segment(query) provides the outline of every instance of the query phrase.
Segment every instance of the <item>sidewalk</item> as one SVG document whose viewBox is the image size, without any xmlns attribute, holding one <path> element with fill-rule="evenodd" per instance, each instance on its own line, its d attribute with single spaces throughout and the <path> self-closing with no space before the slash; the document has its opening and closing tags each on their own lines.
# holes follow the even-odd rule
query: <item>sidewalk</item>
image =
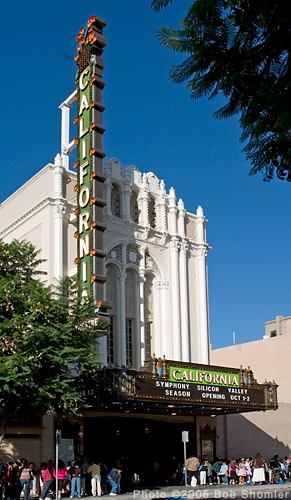
<svg viewBox="0 0 291 500">
<path fill-rule="evenodd" d="M 189 486 L 186 491 L 185 486 L 171 486 L 156 488 L 139 490 L 137 489 L 132 492 L 118 495 L 116 500 L 141 500 L 168 499 L 173 498 L 180 499 L 184 498 L 205 499 L 245 499 L 270 500 L 291 499 L 291 481 L 282 485 L 277 484 L 273 485 L 244 486 L 232 485 L 225 486 L 221 485 L 199 487 L 193 487 Z M 96 500 L 96 497 L 85 497 L 89 500 Z M 104 495 L 104 500 L 110 499 L 109 495 Z"/>
</svg>

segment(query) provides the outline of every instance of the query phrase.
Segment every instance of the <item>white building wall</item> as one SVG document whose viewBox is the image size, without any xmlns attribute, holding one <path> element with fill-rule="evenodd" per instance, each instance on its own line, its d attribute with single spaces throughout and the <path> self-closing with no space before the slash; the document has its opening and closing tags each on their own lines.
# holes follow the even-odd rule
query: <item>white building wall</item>
<svg viewBox="0 0 291 500">
<path fill-rule="evenodd" d="M 186 212 L 182 199 L 177 202 L 173 187 L 166 193 L 165 183 L 150 172 L 141 174 L 134 166 L 122 167 L 117 159 L 106 161 L 104 170 L 107 178 L 105 192 L 107 204 L 106 215 L 105 249 L 107 254 L 118 245 L 121 249 L 118 264 L 120 268 L 120 276 L 118 280 L 118 335 L 116 363 L 120 365 L 125 364 L 126 351 L 125 300 L 126 272 L 131 265 L 135 268 L 139 287 L 138 311 L 135 316 L 135 334 L 138 338 L 139 352 L 137 359 L 143 365 L 145 354 L 145 342 L 149 320 L 145 315 L 143 300 L 144 289 L 148 273 L 154 277 L 151 291 L 153 308 L 151 315 L 151 355 L 184 361 L 208 363 L 208 319 L 206 260 L 207 246 L 204 227 L 206 222 L 202 209 L 198 207 L 197 214 Z M 47 261 L 41 267 L 47 274 L 47 283 L 52 283 L 63 275 L 73 275 L 76 271 L 74 260 L 76 256 L 76 240 L 74 236 L 76 218 L 73 213 L 76 200 L 75 190 L 76 174 L 63 168 L 58 154 L 53 165 L 49 164 L 25 184 L 0 206 L 0 236 L 5 242 L 15 239 L 27 239 L 42 251 L 40 257 Z M 130 212 L 132 192 L 137 194 L 139 213 L 139 221 L 132 221 Z M 111 191 L 113 183 L 119 198 L 114 201 L 119 210 L 117 215 L 111 211 Z M 129 245 L 134 245 L 137 249 L 136 262 L 127 262 L 127 250 Z M 102 345 L 103 361 L 106 365 L 106 349 Z M 188 236 L 195 235 L 195 240 Z"/>
</svg>

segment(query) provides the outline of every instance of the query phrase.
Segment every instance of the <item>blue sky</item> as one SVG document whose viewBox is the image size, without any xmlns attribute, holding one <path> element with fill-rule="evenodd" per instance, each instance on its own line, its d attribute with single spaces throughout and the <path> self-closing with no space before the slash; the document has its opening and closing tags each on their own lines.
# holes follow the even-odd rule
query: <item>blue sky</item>
<svg viewBox="0 0 291 500">
<path fill-rule="evenodd" d="M 106 107 L 105 118 L 105 149 L 108 157 L 118 157 L 123 164 L 134 164 L 141 170 L 152 171 L 165 180 L 167 189 L 174 185 L 178 197 L 183 197 L 187 210 L 192 211 L 201 203 L 209 222 L 207 228 L 208 241 L 212 249 L 209 253 L 209 287 L 211 340 L 214 348 L 232 343 L 232 331 L 236 332 L 237 343 L 261 338 L 263 334 L 263 323 L 279 314 L 287 315 L 291 314 L 290 301 L 291 273 L 289 264 L 291 252 L 290 219 L 291 207 L 291 185 L 281 182 L 263 183 L 261 176 L 253 177 L 248 176 L 249 167 L 241 152 L 238 119 L 220 122 L 214 119 L 212 113 L 219 106 L 218 102 L 192 101 L 185 87 L 171 84 L 168 77 L 169 68 L 179 60 L 179 56 L 160 46 L 156 33 L 160 26 L 178 24 L 191 0 L 176 0 L 170 9 L 155 15 L 150 8 L 150 0 L 67 0 L 43 2 L 17 0 L 4 3 L 1 9 L 1 63 L 2 73 L 0 81 L 2 118 L 1 123 L 1 170 L 0 201 L 4 199 L 54 157 L 60 148 L 60 118 L 58 106 L 74 89 L 75 66 L 73 59 L 75 52 L 75 36 L 90 14 L 100 15 L 107 21 L 106 36 L 108 43 L 105 55 L 105 78 L 107 82 L 104 98 Z"/>
</svg>

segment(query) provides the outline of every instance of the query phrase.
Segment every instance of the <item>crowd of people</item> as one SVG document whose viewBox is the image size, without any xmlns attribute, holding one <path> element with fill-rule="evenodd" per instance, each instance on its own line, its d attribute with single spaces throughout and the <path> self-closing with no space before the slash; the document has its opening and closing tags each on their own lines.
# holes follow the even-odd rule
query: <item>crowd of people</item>
<svg viewBox="0 0 291 500">
<path fill-rule="evenodd" d="M 230 460 L 224 459 L 217 459 L 212 462 L 205 459 L 200 460 L 192 454 L 185 463 L 177 462 L 175 457 L 161 464 L 157 459 L 146 462 L 142 459 L 143 469 L 136 459 L 135 468 L 130 467 L 126 459 L 118 460 L 113 467 L 108 468 L 105 464 L 97 460 L 88 462 L 80 459 L 66 464 L 59 459 L 58 468 L 53 461 L 43 462 L 39 468 L 32 462 L 28 463 L 26 459 L 11 461 L 5 464 L 0 461 L 0 500 L 27 500 L 33 497 L 38 497 L 42 500 L 50 500 L 58 496 L 57 500 L 63 497 L 78 498 L 89 496 L 99 497 L 105 495 L 115 496 L 122 491 L 126 491 L 144 486 L 158 486 L 163 484 L 180 485 L 185 485 L 185 473 L 187 483 L 192 486 L 202 485 L 252 485 L 269 483 L 273 484 L 291 480 L 291 454 L 283 459 L 276 455 L 267 463 L 259 452 L 254 458 L 250 457 Z"/>
<path fill-rule="evenodd" d="M 250 457 L 230 460 L 226 459 L 216 460 L 212 463 L 206 459 L 201 461 L 193 455 L 187 459 L 186 464 L 187 483 L 193 486 L 200 485 L 207 485 L 221 484 L 226 485 L 230 484 L 249 485 L 264 484 L 268 483 L 273 484 L 281 483 L 291 479 L 291 455 L 287 456 L 283 459 L 276 455 L 268 462 L 258 452 L 254 458 Z"/>
<path fill-rule="evenodd" d="M 118 464 L 109 469 L 104 464 L 93 461 L 87 463 L 77 460 L 66 465 L 63 461 L 59 460 L 57 468 L 53 461 L 43 462 L 38 469 L 33 461 L 29 463 L 26 459 L 5 462 L 3 464 L 0 460 L 0 500 L 20 500 L 23 496 L 23 500 L 28 500 L 32 497 L 38 497 L 42 500 L 49 500 L 56 497 L 56 492 L 59 500 L 63 497 L 78 498 L 85 496 L 100 496 L 103 494 L 108 494 L 114 496 L 120 493 L 120 484 L 122 467 Z"/>
</svg>

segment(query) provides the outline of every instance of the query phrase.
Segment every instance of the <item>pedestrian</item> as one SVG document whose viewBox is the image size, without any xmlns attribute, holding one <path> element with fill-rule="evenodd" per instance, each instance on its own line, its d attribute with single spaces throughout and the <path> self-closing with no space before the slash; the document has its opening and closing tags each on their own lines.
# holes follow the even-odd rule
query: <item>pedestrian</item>
<svg viewBox="0 0 291 500">
<path fill-rule="evenodd" d="M 54 466 L 53 470 L 53 474 L 56 479 L 57 481 L 58 479 L 58 500 L 61 498 L 62 494 L 64 491 L 64 486 L 65 480 L 67 476 L 67 469 L 64 462 L 61 460 L 59 460 L 58 463 L 58 478 L 56 478 L 56 467 Z"/>
<path fill-rule="evenodd" d="M 111 492 L 108 494 L 111 496 L 115 496 L 120 493 L 120 483 L 122 470 L 120 466 L 117 466 L 112 468 L 110 472 L 108 474 L 106 479 L 107 483 L 111 486 Z"/>
<path fill-rule="evenodd" d="M 31 491 L 31 495 L 36 496 L 40 495 L 39 494 L 38 481 L 38 471 L 35 463 L 30 461 L 29 466 L 31 469 L 33 478 Z"/>
<path fill-rule="evenodd" d="M 52 472 L 48 466 L 47 462 L 43 462 L 40 467 L 40 477 L 42 485 L 40 496 L 41 500 L 49 500 L 49 496 L 48 495 L 50 490 L 53 486 L 54 482 L 54 478 Z"/>
<path fill-rule="evenodd" d="M 24 491 L 24 500 L 29 500 L 30 494 L 31 485 L 33 480 L 33 476 L 31 468 L 28 464 L 27 460 L 23 458 L 22 465 L 22 466 L 20 470 L 20 475 L 19 477 L 22 488 Z"/>
<path fill-rule="evenodd" d="M 187 483 L 191 485 L 191 480 L 194 475 L 195 478 L 198 485 L 199 483 L 199 469 L 200 463 L 198 458 L 193 454 L 186 460 L 186 462 L 185 466 L 186 466 Z"/>
<path fill-rule="evenodd" d="M 220 483 L 222 483 L 224 485 L 228 485 L 228 468 L 227 461 L 225 458 L 222 463 L 220 469 L 218 473 L 218 477 L 220 478 Z"/>
<path fill-rule="evenodd" d="M 81 480 L 82 470 L 80 465 L 79 462 L 75 462 L 75 463 L 71 469 L 71 493 L 70 498 L 72 498 L 76 496 L 81 499 Z"/>
<path fill-rule="evenodd" d="M 4 476 L 5 476 L 5 467 L 4 463 L 3 463 L 0 458 L 0 499 L 2 500 L 3 496 Z"/>
<path fill-rule="evenodd" d="M 254 460 L 253 469 L 253 476 L 252 480 L 253 484 L 259 483 L 264 485 L 265 481 L 265 462 L 261 454 L 257 453 Z"/>
<path fill-rule="evenodd" d="M 237 478 L 238 480 L 237 472 L 238 468 L 235 460 L 231 460 L 231 461 L 229 464 L 228 468 L 229 484 L 233 484 L 231 485 L 237 484 Z"/>
<path fill-rule="evenodd" d="M 205 461 L 200 465 L 199 470 L 199 477 L 200 485 L 206 485 L 207 479 L 208 466 L 207 461 Z"/>
<path fill-rule="evenodd" d="M 238 467 L 237 474 L 239 478 L 239 483 L 240 485 L 244 485 L 246 484 L 247 476 L 247 469 L 244 458 L 241 458 L 239 462 Z"/>
<path fill-rule="evenodd" d="M 13 466 L 14 462 L 13 461 L 9 461 L 4 471 L 4 500 L 6 500 L 14 498 L 13 493 L 13 488 L 12 484 L 13 478 Z"/>
<path fill-rule="evenodd" d="M 91 461 L 86 473 L 90 474 L 91 480 L 91 484 L 92 496 L 101 496 L 101 469 L 100 465 L 93 461 Z"/>
</svg>

